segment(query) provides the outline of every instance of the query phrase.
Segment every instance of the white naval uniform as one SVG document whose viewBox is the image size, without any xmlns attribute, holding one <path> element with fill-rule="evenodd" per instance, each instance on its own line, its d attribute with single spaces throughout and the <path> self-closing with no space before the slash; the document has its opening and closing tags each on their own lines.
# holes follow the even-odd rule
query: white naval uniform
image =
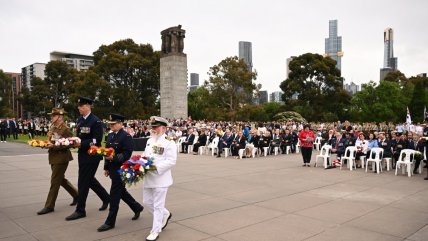
<svg viewBox="0 0 428 241">
<path fill-rule="evenodd" d="M 172 166 L 176 165 L 177 153 L 177 147 L 174 141 L 166 139 L 166 135 L 164 134 L 157 138 L 152 136 L 147 142 L 147 144 L 143 156 L 152 157 L 154 158 L 154 164 L 158 171 L 151 171 L 147 173 L 143 180 L 143 201 L 144 205 L 153 215 L 153 224 L 151 232 L 161 233 L 162 229 L 162 223 L 164 216 L 168 217 L 169 212 L 165 207 L 165 203 L 168 187 L 172 185 L 173 181 L 171 171 Z M 164 148 L 164 149 L 162 154 L 154 153 L 153 147 L 155 146 Z"/>
</svg>

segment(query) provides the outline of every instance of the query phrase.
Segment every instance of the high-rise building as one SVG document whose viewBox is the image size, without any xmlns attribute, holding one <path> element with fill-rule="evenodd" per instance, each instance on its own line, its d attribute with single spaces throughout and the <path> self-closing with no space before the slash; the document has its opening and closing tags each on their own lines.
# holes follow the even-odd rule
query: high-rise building
<svg viewBox="0 0 428 241">
<path fill-rule="evenodd" d="M 78 71 L 90 69 L 88 68 L 95 65 L 94 64 L 93 56 L 71 53 L 55 51 L 54 51 L 50 53 L 50 60 L 52 61 L 56 61 L 58 60 L 66 62 L 67 64 Z"/>
<path fill-rule="evenodd" d="M 191 91 L 197 89 L 199 86 L 199 74 L 195 73 L 190 73 L 190 82 L 189 91 Z"/>
<path fill-rule="evenodd" d="M 349 83 L 351 84 L 345 84 L 344 86 L 344 90 L 348 92 L 348 93 L 352 95 L 358 92 L 359 90 L 359 85 L 358 85 L 353 82 Z"/>
<path fill-rule="evenodd" d="M 285 103 L 282 100 L 282 98 L 283 92 L 281 91 L 275 91 L 270 94 L 270 98 L 269 102 Z"/>
<path fill-rule="evenodd" d="M 259 99 L 258 104 L 261 104 L 268 103 L 268 92 L 266 91 L 259 91 Z"/>
<path fill-rule="evenodd" d="M 286 78 L 287 80 L 290 72 L 290 70 L 289 65 L 292 60 L 296 58 L 296 56 L 292 56 L 286 59 Z"/>
<path fill-rule="evenodd" d="M 239 43 L 239 58 L 243 59 L 247 65 L 249 71 L 252 71 L 253 64 L 252 61 L 252 44 L 251 42 L 241 41 Z"/>
<path fill-rule="evenodd" d="M 336 20 L 329 20 L 329 37 L 325 39 L 325 56 L 328 56 L 337 61 L 336 67 L 340 70 L 341 70 L 341 59 L 343 55 L 342 48 L 342 37 L 338 35 L 338 21 Z"/>
<path fill-rule="evenodd" d="M 383 80 L 389 72 L 395 71 L 399 68 L 397 68 L 398 64 L 398 60 L 394 55 L 393 47 L 394 37 L 394 32 L 392 28 L 386 28 L 384 31 L 384 55 L 383 68 L 380 69 L 380 80 Z"/>
<path fill-rule="evenodd" d="M 44 79 L 45 77 L 45 68 L 46 64 L 42 63 L 34 63 L 34 64 L 24 67 L 21 70 L 22 85 L 30 90 L 31 90 L 32 79 L 35 77 L 40 77 L 38 78 Z"/>
</svg>

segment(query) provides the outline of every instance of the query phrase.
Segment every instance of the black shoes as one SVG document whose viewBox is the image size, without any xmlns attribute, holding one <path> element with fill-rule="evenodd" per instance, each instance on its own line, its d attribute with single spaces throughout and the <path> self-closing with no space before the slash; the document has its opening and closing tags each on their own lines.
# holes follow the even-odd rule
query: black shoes
<svg viewBox="0 0 428 241">
<path fill-rule="evenodd" d="M 134 217 L 133 215 L 132 220 L 136 220 L 139 219 L 140 215 L 140 214 L 144 209 L 144 208 L 142 205 L 141 208 L 136 212 L 134 212 Z"/>
<path fill-rule="evenodd" d="M 103 232 L 114 228 L 114 225 L 113 225 L 104 224 L 100 226 L 97 230 L 99 232 Z"/>
<path fill-rule="evenodd" d="M 99 208 L 99 211 L 102 211 L 107 209 L 109 202 L 103 202 L 102 206 Z"/>
<path fill-rule="evenodd" d="M 77 203 L 77 197 L 78 196 L 74 197 L 72 203 L 70 203 L 70 206 L 75 206 Z"/>
<path fill-rule="evenodd" d="M 39 215 L 43 215 L 54 211 L 54 209 L 52 208 L 48 208 L 46 207 L 44 208 L 38 212 L 36 213 Z"/>
<path fill-rule="evenodd" d="M 424 180 L 428 180 L 428 177 L 425 177 Z"/>
<path fill-rule="evenodd" d="M 74 212 L 74 213 L 66 217 L 65 220 L 68 221 L 74 220 L 86 217 L 86 214 L 84 213 Z"/>
</svg>

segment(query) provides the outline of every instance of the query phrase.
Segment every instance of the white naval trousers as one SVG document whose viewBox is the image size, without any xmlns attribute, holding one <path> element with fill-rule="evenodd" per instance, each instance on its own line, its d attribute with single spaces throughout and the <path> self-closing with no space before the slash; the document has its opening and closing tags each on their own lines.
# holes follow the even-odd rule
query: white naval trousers
<svg viewBox="0 0 428 241">
<path fill-rule="evenodd" d="M 169 211 L 165 208 L 165 204 L 168 187 L 164 187 L 160 188 L 143 188 L 143 203 L 145 208 L 148 208 L 149 212 L 153 214 L 153 223 L 151 232 L 161 233 L 162 229 L 162 224 L 164 216 L 169 215 Z"/>
</svg>

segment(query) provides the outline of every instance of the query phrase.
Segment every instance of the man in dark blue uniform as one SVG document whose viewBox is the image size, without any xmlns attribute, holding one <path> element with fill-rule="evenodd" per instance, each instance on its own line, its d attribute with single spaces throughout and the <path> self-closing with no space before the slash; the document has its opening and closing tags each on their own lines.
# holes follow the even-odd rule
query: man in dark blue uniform
<svg viewBox="0 0 428 241">
<path fill-rule="evenodd" d="M 99 210 L 101 211 L 107 209 L 110 199 L 109 195 L 95 177 L 95 175 L 102 157 L 95 155 L 92 156 L 88 154 L 88 150 L 92 145 L 101 146 L 103 134 L 102 122 L 98 117 L 91 113 L 92 103 L 94 102 L 90 99 L 85 97 L 79 97 L 78 102 L 78 109 L 81 116 L 76 124 L 77 136 L 81 139 L 81 143 L 78 152 L 79 175 L 78 176 L 78 196 L 76 209 L 74 213 L 66 217 L 67 221 L 86 217 L 86 212 L 85 207 L 89 189 L 92 189 L 99 197 L 102 200 L 103 204 Z"/>
<path fill-rule="evenodd" d="M 143 206 L 134 199 L 127 191 L 118 171 L 123 163 L 128 160 L 129 160 L 133 151 L 133 141 L 131 135 L 126 132 L 123 128 L 124 116 L 117 114 L 110 114 L 109 122 L 111 131 L 112 131 L 107 137 L 106 142 L 106 146 L 115 149 L 115 155 L 105 157 L 104 170 L 105 176 L 109 176 L 112 181 L 110 192 L 110 207 L 108 216 L 104 224 L 98 228 L 99 233 L 114 228 L 119 207 L 119 203 L 121 199 L 131 208 L 134 213 L 132 220 L 137 220 L 143 210 Z"/>
</svg>

